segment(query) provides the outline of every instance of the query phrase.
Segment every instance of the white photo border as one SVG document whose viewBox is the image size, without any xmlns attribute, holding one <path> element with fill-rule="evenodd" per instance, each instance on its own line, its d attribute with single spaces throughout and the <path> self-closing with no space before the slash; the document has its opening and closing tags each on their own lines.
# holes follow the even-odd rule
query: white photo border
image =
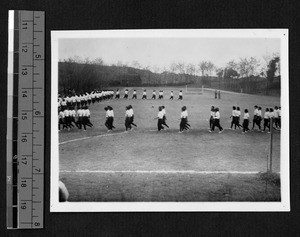
<svg viewBox="0 0 300 237">
<path fill-rule="evenodd" d="M 216 212 L 283 212 L 290 211 L 290 187 L 289 160 L 290 156 L 289 143 L 289 85 L 288 62 L 288 29 L 191 29 L 187 30 L 100 30 L 78 31 L 51 31 L 51 134 L 51 146 L 50 211 L 53 212 Z M 59 39 L 76 38 L 88 39 L 97 38 L 134 38 L 132 37 L 145 38 L 189 38 L 193 37 L 204 38 L 276 38 L 280 39 L 281 74 L 281 97 L 282 119 L 280 159 L 281 193 L 281 202 L 59 202 L 58 182 L 59 180 L 59 138 L 57 128 L 58 121 L 57 110 L 58 86 L 58 73 L 59 49 L 58 45 Z"/>
</svg>

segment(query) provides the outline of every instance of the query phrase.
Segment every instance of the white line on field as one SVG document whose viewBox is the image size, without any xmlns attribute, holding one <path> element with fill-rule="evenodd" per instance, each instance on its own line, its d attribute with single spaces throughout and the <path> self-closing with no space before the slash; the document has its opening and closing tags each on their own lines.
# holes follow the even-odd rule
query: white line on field
<svg viewBox="0 0 300 237">
<path fill-rule="evenodd" d="M 118 133 L 110 133 L 104 134 L 93 136 L 80 138 L 66 141 L 65 141 L 58 144 L 60 145 L 72 142 L 84 140 L 91 138 L 102 137 L 117 135 L 123 134 L 125 132 L 122 132 Z"/>
<path fill-rule="evenodd" d="M 262 171 L 204 171 L 186 170 L 181 171 L 179 170 L 156 170 L 152 171 L 142 170 L 126 170 L 122 171 L 106 170 L 73 170 L 75 171 L 67 170 L 62 170 L 61 173 L 101 173 L 106 174 L 125 173 L 142 173 L 148 174 L 146 173 L 155 174 L 256 174 Z"/>
<path fill-rule="evenodd" d="M 117 133 L 110 133 L 98 135 L 94 136 L 84 137 L 76 139 L 74 139 L 66 141 L 59 143 L 59 145 L 61 145 L 73 142 L 80 141 L 92 138 L 103 137 L 117 135 L 123 134 L 126 132 L 121 132 Z M 156 129 L 154 130 L 146 130 L 143 132 L 155 132 L 158 130 Z M 222 129 L 225 130 L 231 130 L 233 129 L 227 128 Z M 206 130 L 210 130 L 208 129 L 203 129 Z M 191 130 L 193 130 L 192 128 Z"/>
</svg>

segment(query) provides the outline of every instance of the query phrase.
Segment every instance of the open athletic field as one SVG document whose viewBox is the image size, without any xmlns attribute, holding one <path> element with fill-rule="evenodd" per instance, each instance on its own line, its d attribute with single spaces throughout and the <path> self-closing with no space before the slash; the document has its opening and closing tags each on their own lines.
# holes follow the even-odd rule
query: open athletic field
<svg viewBox="0 0 300 237">
<path fill-rule="evenodd" d="M 280 182 L 266 182 L 259 173 L 267 171 L 267 157 L 269 152 L 270 134 L 254 131 L 243 134 L 241 130 L 230 130 L 232 106 L 240 106 L 243 115 L 243 109 L 248 108 L 252 120 L 254 105 L 261 106 L 263 114 L 266 107 L 273 107 L 280 104 L 280 98 L 264 96 L 229 93 L 221 93 L 221 99 L 214 99 L 213 91 L 205 91 L 201 94 L 201 89 L 195 89 L 189 88 L 187 93 L 183 88 L 146 88 L 148 100 L 141 100 L 143 88 L 133 88 L 129 88 L 129 100 L 122 99 L 125 90 L 121 90 L 121 99 L 105 101 L 90 105 L 91 121 L 95 126 L 84 132 L 77 129 L 61 131 L 59 137 L 59 160 L 60 178 L 66 185 L 70 194 L 69 201 L 280 201 Z M 220 124 L 225 130 L 219 135 L 217 127 L 214 133 L 208 133 L 211 104 L 220 108 L 221 117 Z M 133 106 L 137 128 L 124 134 L 125 106 L 130 104 Z M 280 131 L 274 131 L 273 156 L 273 171 L 280 172 Z M 190 131 L 179 134 L 179 120 L 182 105 L 188 106 L 189 122 L 192 127 Z M 155 120 L 160 105 L 164 105 L 166 109 L 167 123 L 171 128 L 165 131 L 157 132 L 157 120 Z M 108 105 L 113 107 L 115 116 L 114 125 L 116 129 L 108 134 L 105 125 L 105 112 L 104 107 Z M 164 100 L 150 100 L 153 89 L 157 90 L 164 89 Z M 179 89 L 183 89 L 183 101 L 177 101 Z M 137 90 L 138 100 L 131 100 L 133 89 Z M 169 100 L 171 90 L 174 90 L 174 101 Z M 252 122 L 248 127 L 252 129 Z"/>
</svg>

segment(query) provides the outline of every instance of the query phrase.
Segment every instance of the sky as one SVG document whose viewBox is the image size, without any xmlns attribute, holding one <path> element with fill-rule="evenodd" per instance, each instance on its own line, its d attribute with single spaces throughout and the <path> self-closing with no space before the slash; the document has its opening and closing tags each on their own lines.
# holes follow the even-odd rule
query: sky
<svg viewBox="0 0 300 237">
<path fill-rule="evenodd" d="M 79 56 L 83 59 L 87 57 L 91 59 L 101 57 L 106 65 L 115 64 L 120 61 L 129 65 L 134 61 L 138 61 L 143 67 L 149 66 L 151 68 L 155 66 L 169 69 L 171 63 L 176 62 L 192 63 L 196 65 L 202 61 L 211 61 L 218 67 L 224 67 L 226 63 L 232 60 L 239 61 L 239 58 L 251 57 L 255 57 L 264 63 L 263 56 L 269 54 L 280 53 L 280 39 L 272 38 L 97 38 L 89 39 L 85 38 L 79 39 L 74 38 L 72 39 L 59 39 L 59 60 L 63 60 L 75 56 Z"/>
</svg>

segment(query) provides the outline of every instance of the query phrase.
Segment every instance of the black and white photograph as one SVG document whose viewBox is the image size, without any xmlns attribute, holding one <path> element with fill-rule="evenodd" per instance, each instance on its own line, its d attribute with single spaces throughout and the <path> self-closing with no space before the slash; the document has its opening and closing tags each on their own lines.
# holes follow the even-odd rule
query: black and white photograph
<svg viewBox="0 0 300 237">
<path fill-rule="evenodd" d="M 152 211 L 290 211 L 289 168 L 289 120 L 288 29 L 219 29 L 199 30 L 101 30 L 79 31 L 51 31 L 51 95 L 51 212 Z"/>
</svg>

